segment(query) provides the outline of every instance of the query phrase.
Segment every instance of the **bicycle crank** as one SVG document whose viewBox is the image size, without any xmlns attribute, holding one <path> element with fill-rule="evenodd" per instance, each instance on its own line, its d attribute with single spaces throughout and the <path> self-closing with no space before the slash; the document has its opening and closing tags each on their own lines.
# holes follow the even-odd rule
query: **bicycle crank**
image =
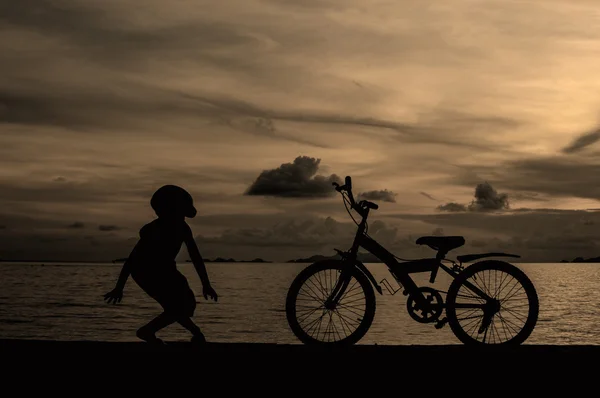
<svg viewBox="0 0 600 398">
<path fill-rule="evenodd" d="M 420 287 L 419 291 L 428 304 L 423 308 L 418 304 L 413 295 L 410 295 L 407 301 L 407 310 L 410 316 L 419 323 L 427 323 L 436 322 L 444 310 L 443 299 L 437 290 L 429 287 Z"/>
</svg>

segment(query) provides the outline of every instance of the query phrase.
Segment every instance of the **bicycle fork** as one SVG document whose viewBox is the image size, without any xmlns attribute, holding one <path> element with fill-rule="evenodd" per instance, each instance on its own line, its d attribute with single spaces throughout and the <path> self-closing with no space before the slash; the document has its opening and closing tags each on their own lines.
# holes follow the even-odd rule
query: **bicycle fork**
<svg viewBox="0 0 600 398">
<path fill-rule="evenodd" d="M 336 307 L 339 301 L 344 295 L 349 284 L 351 277 L 351 273 L 345 270 L 342 270 L 337 281 L 335 286 L 325 303 L 325 308 L 329 310 L 334 310 Z"/>
</svg>

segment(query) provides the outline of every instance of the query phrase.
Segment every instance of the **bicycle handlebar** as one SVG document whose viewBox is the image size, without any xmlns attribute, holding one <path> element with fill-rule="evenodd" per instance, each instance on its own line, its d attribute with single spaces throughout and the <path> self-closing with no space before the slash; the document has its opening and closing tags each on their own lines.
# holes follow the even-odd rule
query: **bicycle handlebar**
<svg viewBox="0 0 600 398">
<path fill-rule="evenodd" d="M 342 187 L 338 183 L 334 182 L 332 184 L 338 192 L 347 191 L 351 205 L 351 207 L 358 211 L 362 216 L 362 209 L 367 208 L 376 210 L 378 209 L 378 205 L 372 202 L 364 200 L 359 201 L 358 204 L 355 201 L 352 192 L 352 182 L 350 176 L 345 176 L 345 183 Z"/>
</svg>

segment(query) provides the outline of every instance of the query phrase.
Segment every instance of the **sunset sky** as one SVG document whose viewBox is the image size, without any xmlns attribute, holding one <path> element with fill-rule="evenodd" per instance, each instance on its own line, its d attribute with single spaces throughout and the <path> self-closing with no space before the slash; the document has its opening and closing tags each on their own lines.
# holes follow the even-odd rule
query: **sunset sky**
<svg viewBox="0 0 600 398">
<path fill-rule="evenodd" d="M 129 255 L 141 227 L 155 217 L 149 203 L 152 193 L 163 184 L 178 184 L 193 194 L 199 215 L 190 221 L 202 255 L 280 261 L 349 248 L 355 227 L 330 181 L 352 175 L 355 191 L 381 205 L 371 216 L 369 233 L 402 258 L 434 253 L 415 244 L 416 237 L 434 234 L 463 235 L 468 244 L 452 253 L 503 251 L 523 255 L 523 261 L 545 261 L 599 256 L 600 160 L 600 5 L 597 0 L 449 0 L 441 1 L 273 0 L 173 1 L 144 0 L 20 0 L 0 3 L 0 259 L 20 259 L 104 261 Z M 189 258 L 183 247 L 180 259 Z"/>
</svg>

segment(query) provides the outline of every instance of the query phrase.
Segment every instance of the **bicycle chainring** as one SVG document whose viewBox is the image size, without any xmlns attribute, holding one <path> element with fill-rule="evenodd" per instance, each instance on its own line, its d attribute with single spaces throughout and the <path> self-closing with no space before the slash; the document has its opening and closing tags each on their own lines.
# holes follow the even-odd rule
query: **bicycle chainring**
<svg viewBox="0 0 600 398">
<path fill-rule="evenodd" d="M 431 305 L 428 309 L 424 310 L 419 308 L 412 295 L 409 295 L 407 302 L 407 310 L 410 316 L 416 321 L 420 323 L 429 323 L 437 321 L 444 309 L 443 302 L 443 298 L 437 290 L 430 287 L 421 287 L 419 290 Z"/>
</svg>

